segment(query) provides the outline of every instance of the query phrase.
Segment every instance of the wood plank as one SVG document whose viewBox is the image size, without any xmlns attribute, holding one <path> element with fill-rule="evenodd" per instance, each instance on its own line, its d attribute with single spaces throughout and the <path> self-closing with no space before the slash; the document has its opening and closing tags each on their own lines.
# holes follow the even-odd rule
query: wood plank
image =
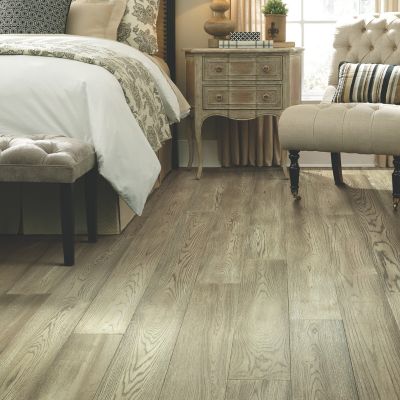
<svg viewBox="0 0 400 400">
<path fill-rule="evenodd" d="M 259 260 L 245 262 L 239 300 L 238 323 L 235 332 L 229 376 L 230 379 L 271 380 L 290 380 L 290 374 L 289 322 L 287 280 L 287 270 L 285 261 L 272 261 Z"/>
<path fill-rule="evenodd" d="M 174 347 L 193 289 L 197 275 L 202 263 L 206 240 L 211 224 L 215 217 L 215 213 L 189 213 L 186 220 L 179 222 L 184 229 L 172 241 L 164 258 L 157 268 L 125 334 L 118 350 L 95 397 L 97 399 L 107 399 L 111 398 L 152 400 L 158 398 Z"/>
<path fill-rule="evenodd" d="M 229 366 L 238 298 L 238 285 L 197 285 L 187 311 L 168 371 L 160 397 L 164 400 L 224 400 Z"/>
<path fill-rule="evenodd" d="M 290 239 L 287 243 L 287 254 L 288 276 L 290 319 L 341 319 L 331 265 L 330 248 L 330 238 L 325 235 L 323 227 L 324 221 L 318 214 L 299 209 L 297 213 L 291 210 L 287 222 Z"/>
<path fill-rule="evenodd" d="M 235 283 L 240 283 L 242 273 L 244 254 L 243 236 L 247 225 L 246 218 L 240 212 L 232 211 L 231 213 L 225 212 L 217 215 L 209 236 L 204 256 L 204 265 L 199 275 L 198 282 L 203 284 L 208 283 L 216 283 L 220 284 Z"/>
<path fill-rule="evenodd" d="M 92 399 L 111 360 L 119 344 L 122 337 L 121 335 L 86 335 L 72 334 L 55 359 L 36 392 L 29 395 L 31 400 L 41 399 L 56 400 L 75 400 Z"/>
<path fill-rule="evenodd" d="M 186 180 L 177 184 L 170 184 L 170 190 L 165 195 L 160 206 L 155 209 L 151 217 L 127 249 L 122 255 L 106 283 L 101 289 L 75 330 L 78 333 L 101 333 L 116 334 L 125 332 L 141 298 L 155 270 L 165 253 L 166 249 L 170 244 L 182 219 L 179 218 L 192 196 L 195 180 Z"/>
<path fill-rule="evenodd" d="M 361 175 L 353 175 L 347 178 L 352 187 L 348 191 L 349 198 L 359 218 L 365 240 L 369 242 L 374 253 L 376 260 L 375 265 L 385 284 L 385 289 L 390 292 L 400 292 L 400 236 L 398 232 L 398 221 L 393 214 L 387 214 L 384 210 L 375 190 L 373 190 L 367 178 Z"/>
<path fill-rule="evenodd" d="M 125 248 L 130 243 L 129 228 L 123 235 L 102 238 L 96 245 L 85 247 L 75 266 L 65 280 L 55 287 L 54 291 L 14 338 L 0 356 L 0 363 L 3 367 L 0 371 L 0 399 L 27 399 L 40 383 L 50 366 L 98 291 L 104 283 L 120 256 L 119 251 Z"/>
<path fill-rule="evenodd" d="M 228 383 L 227 392 L 225 400 L 291 400 L 290 381 L 268 381 L 236 380 L 230 380 Z"/>
<path fill-rule="evenodd" d="M 363 399 L 395 399 L 400 398 L 400 382 L 398 378 L 400 374 L 400 336 L 398 328 L 388 305 L 383 302 L 357 302 L 348 298 L 340 300 L 343 311 L 343 319 L 359 396 Z"/>
<path fill-rule="evenodd" d="M 41 239 L 23 238 L 8 237 L 4 244 L 4 250 L 0 253 L 2 256 L 1 262 L 0 283 L 0 295 L 9 291 L 12 287 L 35 262 L 44 254 L 51 244 L 49 241 Z"/>
<path fill-rule="evenodd" d="M 71 268 L 63 266 L 63 253 L 61 240 L 52 240 L 52 246 L 34 263 L 33 263 L 7 293 L 10 294 L 18 294 L 29 295 L 50 294 L 53 287 L 54 287 L 59 283 L 71 272 Z M 84 246 L 90 244 L 76 243 L 75 250 L 76 254 L 76 258 L 78 258 Z"/>
<path fill-rule="evenodd" d="M 47 298 L 49 296 L 43 295 L 32 296 L 12 295 L 2 295 L 0 298 L 0 324 L 1 328 L 0 333 L 0 355 L 8 345 L 12 343 L 13 339 L 40 307 Z"/>
<path fill-rule="evenodd" d="M 250 259 L 282 259 L 286 258 L 286 225 L 279 222 L 284 220 L 285 207 L 291 200 L 287 188 L 288 184 L 286 180 L 268 179 L 260 172 L 255 174 L 255 188 L 250 200 L 249 204 L 244 207 L 241 212 L 247 214 L 249 218 L 245 241 L 246 245 L 246 257 Z"/>
<path fill-rule="evenodd" d="M 291 325 L 292 372 L 292 399 L 314 399 L 335 400 L 339 399 L 348 400 L 358 399 L 357 391 L 342 322 L 330 320 L 292 320 Z"/>
</svg>

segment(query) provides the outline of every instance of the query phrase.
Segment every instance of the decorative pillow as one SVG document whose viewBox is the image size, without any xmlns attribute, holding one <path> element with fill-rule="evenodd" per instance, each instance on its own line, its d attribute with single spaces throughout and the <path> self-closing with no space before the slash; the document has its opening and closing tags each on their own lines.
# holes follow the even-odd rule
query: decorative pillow
<svg viewBox="0 0 400 400">
<path fill-rule="evenodd" d="M 67 18 L 71 2 L 71 0 L 16 0 L 0 0 L 0 34 L 65 34 Z"/>
<path fill-rule="evenodd" d="M 128 0 L 126 10 L 118 31 L 118 41 L 125 43 L 140 50 L 149 54 L 154 54 L 158 52 L 157 35 L 157 20 L 160 0 Z"/>
<path fill-rule="evenodd" d="M 339 65 L 339 80 L 337 89 L 333 101 L 337 103 L 350 103 L 354 102 L 361 103 L 369 103 L 400 104 L 400 66 L 395 65 L 375 64 L 356 64 L 344 62 Z"/>
<path fill-rule="evenodd" d="M 107 1 L 97 0 L 78 0 L 72 2 L 69 13 L 66 34 L 95 37 L 116 40 L 118 28 L 124 14 L 126 6 L 126 0 L 111 0 Z"/>
</svg>

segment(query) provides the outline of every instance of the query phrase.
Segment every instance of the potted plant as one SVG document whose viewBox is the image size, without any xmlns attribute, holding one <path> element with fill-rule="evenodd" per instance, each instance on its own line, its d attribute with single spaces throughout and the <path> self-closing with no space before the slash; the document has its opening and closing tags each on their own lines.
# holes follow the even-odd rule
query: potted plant
<svg viewBox="0 0 400 400">
<path fill-rule="evenodd" d="M 286 4 L 281 0 L 268 0 L 268 2 L 262 7 L 262 11 L 265 16 L 265 33 L 266 39 L 271 40 L 278 42 L 286 42 L 286 18 L 288 13 L 288 9 Z"/>
</svg>

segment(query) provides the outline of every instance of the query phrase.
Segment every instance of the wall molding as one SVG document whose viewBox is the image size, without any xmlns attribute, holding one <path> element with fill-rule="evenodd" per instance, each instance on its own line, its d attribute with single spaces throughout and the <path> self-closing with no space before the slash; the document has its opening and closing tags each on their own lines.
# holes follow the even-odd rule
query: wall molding
<svg viewBox="0 0 400 400">
<path fill-rule="evenodd" d="M 312 167 L 317 168 L 330 167 L 330 153 L 312 152 L 303 151 L 305 152 L 301 152 L 300 165 L 303 167 Z M 342 163 L 343 167 L 366 168 L 375 167 L 374 155 L 346 154 L 342 154 Z M 204 167 L 222 167 L 218 157 L 218 149 L 217 140 L 203 140 Z M 188 144 L 187 140 L 181 139 L 179 142 L 179 153 L 180 167 L 187 167 L 188 159 Z M 197 165 L 196 156 L 195 156 L 194 165 Z"/>
</svg>

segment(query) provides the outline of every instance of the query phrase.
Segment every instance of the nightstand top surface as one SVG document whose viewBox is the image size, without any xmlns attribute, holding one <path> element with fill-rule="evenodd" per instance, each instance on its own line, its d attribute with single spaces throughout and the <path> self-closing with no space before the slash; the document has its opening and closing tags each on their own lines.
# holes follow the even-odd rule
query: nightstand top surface
<svg viewBox="0 0 400 400">
<path fill-rule="evenodd" d="M 304 48 L 298 47 L 293 47 L 291 48 L 228 48 L 230 49 L 224 48 L 184 48 L 183 51 L 188 54 L 211 54 L 215 53 L 220 54 L 232 54 L 261 53 L 291 53 L 293 54 L 298 53 L 302 53 L 304 50 Z"/>
</svg>

